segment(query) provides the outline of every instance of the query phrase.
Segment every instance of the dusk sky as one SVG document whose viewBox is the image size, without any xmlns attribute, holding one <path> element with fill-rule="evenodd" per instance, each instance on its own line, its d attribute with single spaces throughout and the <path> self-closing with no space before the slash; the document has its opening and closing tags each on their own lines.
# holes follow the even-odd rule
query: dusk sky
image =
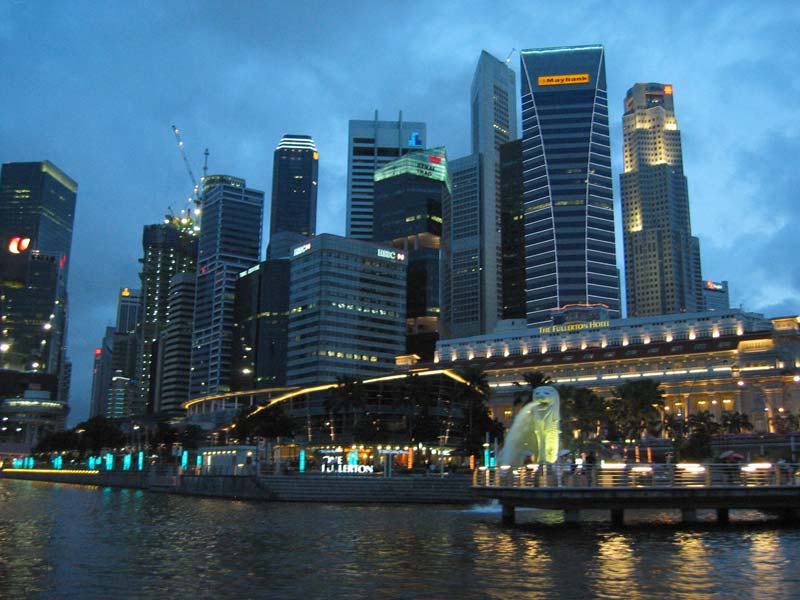
<svg viewBox="0 0 800 600">
<path fill-rule="evenodd" d="M 481 49 L 504 60 L 513 49 L 599 43 L 605 45 L 616 200 L 618 266 L 622 267 L 619 192 L 622 153 L 621 126 L 624 94 L 634 82 L 672 83 L 689 187 L 693 233 L 700 237 L 703 277 L 730 282 L 732 305 L 771 316 L 800 314 L 800 264 L 797 259 L 800 128 L 797 105 L 800 94 L 800 2 L 685 2 L 673 3 L 601 2 L 199 2 L 83 2 L 0 0 L 0 162 L 50 160 L 79 183 L 69 281 L 70 315 L 68 353 L 73 363 L 70 425 L 88 417 L 93 351 L 114 319 L 118 288 L 137 287 L 143 225 L 159 222 L 167 210 L 184 208 L 192 188 L 170 127 L 179 126 L 196 176 L 201 174 L 204 148 L 210 148 L 209 172 L 239 176 L 267 194 L 264 228 L 268 227 L 273 151 L 283 133 L 310 134 L 320 150 L 318 231 L 344 235 L 348 120 L 398 117 L 427 123 L 428 146 L 446 146 L 450 159 L 469 154 L 469 86 Z M 509 63 L 519 77 L 519 53 L 514 52 Z"/>
</svg>

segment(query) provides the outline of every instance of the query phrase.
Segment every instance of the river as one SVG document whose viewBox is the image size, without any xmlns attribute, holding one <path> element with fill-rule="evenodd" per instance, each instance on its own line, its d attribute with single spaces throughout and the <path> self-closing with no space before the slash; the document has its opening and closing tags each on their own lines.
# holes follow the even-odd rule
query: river
<svg viewBox="0 0 800 600">
<path fill-rule="evenodd" d="M 0 479 L 0 599 L 249 599 L 391 599 L 716 598 L 800 598 L 800 528 L 767 523 L 757 512 L 733 512 L 731 525 L 722 528 L 709 523 L 684 528 L 671 513 L 639 513 L 633 523 L 616 530 L 597 518 L 579 527 L 561 526 L 559 513 L 518 509 L 518 527 L 502 528 L 498 507 L 372 506 L 245 502 L 157 494 L 148 492 Z"/>
</svg>

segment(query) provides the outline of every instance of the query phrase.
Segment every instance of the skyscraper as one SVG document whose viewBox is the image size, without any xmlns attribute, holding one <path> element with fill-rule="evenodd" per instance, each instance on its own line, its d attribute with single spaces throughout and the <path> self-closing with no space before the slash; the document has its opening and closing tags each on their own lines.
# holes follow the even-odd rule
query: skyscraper
<svg viewBox="0 0 800 600">
<path fill-rule="evenodd" d="M 185 412 L 181 405 L 189 399 L 189 389 L 196 280 L 194 271 L 175 274 L 170 281 L 167 305 L 166 324 L 158 340 L 158 365 L 155 383 L 154 411 L 160 415 L 169 418 L 182 416 Z"/>
<path fill-rule="evenodd" d="M 319 155 L 312 138 L 306 135 L 284 134 L 274 153 L 271 208 L 270 235 L 268 250 L 268 258 L 283 258 L 288 256 L 290 244 L 283 246 L 279 241 L 287 236 L 275 236 L 282 232 L 295 233 L 304 238 L 313 237 L 316 233 L 318 170 Z"/>
<path fill-rule="evenodd" d="M 618 270 L 616 266 L 611 166 L 604 50 L 601 45 L 525 50 L 521 51 L 524 203 L 526 290 L 526 318 L 529 326 L 549 321 L 553 309 L 574 304 L 601 304 L 607 306 L 609 315 L 616 319 L 620 313 Z"/>
<path fill-rule="evenodd" d="M 291 285 L 290 289 L 289 342 L 287 357 L 287 386 L 335 382 L 339 376 L 361 378 L 386 374 L 395 367 L 395 357 L 404 353 L 405 343 L 406 257 L 393 248 L 327 234 L 322 234 L 293 249 L 290 269 Z"/>
<path fill-rule="evenodd" d="M 443 264 L 446 297 L 443 301 L 443 335 L 450 337 L 472 336 L 493 331 L 497 320 L 502 317 L 502 258 L 500 202 L 500 147 L 516 137 L 517 125 L 515 73 L 506 64 L 484 50 L 480 56 L 472 81 L 470 95 L 472 155 L 452 161 L 453 200 L 443 215 L 445 232 Z"/>
<path fill-rule="evenodd" d="M 136 372 L 137 400 L 132 410 L 134 415 L 153 411 L 156 403 L 152 381 L 158 366 L 157 339 L 166 326 L 170 283 L 173 276 L 183 272 L 194 272 L 197 259 L 197 233 L 192 219 L 167 216 L 163 223 L 144 226 L 142 240 L 143 256 L 141 260 L 142 270 L 140 275 L 142 304 L 140 320 L 138 359 Z"/>
<path fill-rule="evenodd" d="M 525 268 L 524 201 L 522 150 L 522 140 L 515 140 L 502 145 L 500 151 L 501 189 L 500 195 L 502 242 L 502 319 L 524 319 L 526 315 L 525 306 Z"/>
<path fill-rule="evenodd" d="M 442 205 L 450 200 L 450 182 L 445 149 L 441 147 L 408 154 L 378 169 L 375 173 L 373 239 L 377 242 L 392 246 L 403 253 L 407 260 L 406 347 L 406 354 L 415 354 L 426 361 L 433 361 L 435 344 L 439 337 L 440 299 L 440 258 L 439 253 L 442 230 Z"/>
<path fill-rule="evenodd" d="M 351 120 L 349 124 L 347 198 L 347 237 L 368 240 L 372 240 L 373 228 L 374 174 L 377 169 L 411 151 L 424 149 L 426 144 L 426 124 L 419 122 L 404 122 L 400 111 L 398 121 L 380 121 L 376 110 L 373 120 Z"/>
<path fill-rule="evenodd" d="M 199 242 L 198 267 L 191 362 L 190 397 L 196 397 L 230 390 L 231 368 L 231 350 L 234 320 L 235 287 L 239 274 L 258 263 L 261 245 L 261 229 L 264 199 L 264 192 L 247 188 L 244 179 L 222 175 L 204 177 L 203 200 L 203 212 Z"/>
<path fill-rule="evenodd" d="M 482 326 L 481 333 L 492 332 L 498 318 L 502 318 L 502 269 L 500 179 L 500 147 L 517 137 L 516 84 L 515 73 L 507 65 L 487 52 L 482 50 L 473 78 L 471 88 L 471 119 L 472 153 L 481 155 L 481 203 L 479 219 L 481 228 L 480 247 L 481 294 L 477 300 L 480 304 Z"/>
<path fill-rule="evenodd" d="M 0 176 L 0 309 L 0 368 L 21 371 L 48 373 L 62 378 L 64 374 L 67 315 L 67 280 L 77 188 L 74 181 L 49 161 L 3 164 Z M 61 399 L 66 402 L 65 391 L 62 387 Z"/>
<path fill-rule="evenodd" d="M 623 122 L 624 152 L 624 171 L 621 176 L 626 281 L 627 311 L 629 318 L 703 310 L 704 304 L 698 239 L 691 234 L 687 180 L 683 172 L 681 138 L 674 112 L 673 85 L 656 83 L 636 83 L 626 94 Z"/>
</svg>

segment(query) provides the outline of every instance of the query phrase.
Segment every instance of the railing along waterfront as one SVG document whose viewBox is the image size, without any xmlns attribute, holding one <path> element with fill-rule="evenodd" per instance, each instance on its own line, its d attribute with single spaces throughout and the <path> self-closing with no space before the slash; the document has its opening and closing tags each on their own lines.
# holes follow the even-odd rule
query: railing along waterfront
<svg viewBox="0 0 800 600">
<path fill-rule="evenodd" d="M 515 468 L 504 466 L 490 468 L 482 467 L 475 470 L 473 476 L 473 485 L 477 487 L 534 488 L 633 488 L 648 487 L 659 488 L 718 487 L 789 486 L 800 487 L 800 472 L 798 464 L 758 462 L 742 464 L 721 463 L 715 464 L 684 463 L 660 464 L 602 462 L 591 466 L 579 466 L 556 464 L 532 464 Z"/>
</svg>

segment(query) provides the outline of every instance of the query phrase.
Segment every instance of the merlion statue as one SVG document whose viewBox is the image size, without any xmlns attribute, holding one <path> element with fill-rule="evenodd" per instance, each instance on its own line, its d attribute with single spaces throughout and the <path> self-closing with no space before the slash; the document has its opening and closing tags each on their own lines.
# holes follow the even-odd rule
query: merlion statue
<svg viewBox="0 0 800 600">
<path fill-rule="evenodd" d="M 560 399 L 558 391 L 552 386 L 541 386 L 534 389 L 531 401 L 517 414 L 507 435 L 499 457 L 499 465 L 521 466 L 527 463 L 530 456 L 535 456 L 537 463 L 554 463 L 558 460 L 559 444 Z"/>
</svg>

